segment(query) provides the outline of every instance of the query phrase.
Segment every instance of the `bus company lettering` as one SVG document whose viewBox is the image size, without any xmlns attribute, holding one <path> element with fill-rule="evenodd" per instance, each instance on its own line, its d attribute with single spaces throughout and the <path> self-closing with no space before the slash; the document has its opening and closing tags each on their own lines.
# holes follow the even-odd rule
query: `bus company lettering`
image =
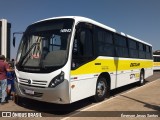
<svg viewBox="0 0 160 120">
<path fill-rule="evenodd" d="M 63 33 L 64 32 L 71 32 L 71 29 L 62 29 L 59 31 Z"/>
<path fill-rule="evenodd" d="M 130 67 L 135 67 L 140 66 L 140 63 L 132 63 L 131 62 Z"/>
</svg>

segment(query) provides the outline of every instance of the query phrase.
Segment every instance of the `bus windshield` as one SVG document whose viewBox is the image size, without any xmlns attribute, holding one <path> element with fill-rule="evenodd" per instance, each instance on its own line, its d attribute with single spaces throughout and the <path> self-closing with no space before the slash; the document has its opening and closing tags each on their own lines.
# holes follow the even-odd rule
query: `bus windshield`
<svg viewBox="0 0 160 120">
<path fill-rule="evenodd" d="M 39 72 L 46 71 L 46 68 L 51 68 L 48 70 L 52 70 L 58 67 L 61 67 L 66 63 L 69 44 L 71 36 L 72 29 L 73 23 L 73 19 L 54 19 L 56 20 L 51 20 L 39 22 L 32 25 L 28 27 L 23 36 L 18 50 L 17 59 L 17 65 L 16 63 L 17 68 L 26 71 L 32 71 L 33 67 L 34 69 L 36 68 Z"/>
</svg>

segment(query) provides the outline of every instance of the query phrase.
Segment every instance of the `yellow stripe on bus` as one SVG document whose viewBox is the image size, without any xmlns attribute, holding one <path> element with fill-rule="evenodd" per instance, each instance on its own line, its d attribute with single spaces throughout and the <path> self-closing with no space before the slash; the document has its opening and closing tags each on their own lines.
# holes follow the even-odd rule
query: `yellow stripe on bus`
<svg viewBox="0 0 160 120">
<path fill-rule="evenodd" d="M 81 66 L 75 70 L 73 70 L 71 71 L 71 75 L 75 75 L 88 74 L 98 73 L 105 72 L 111 72 L 125 70 L 131 70 L 145 68 L 152 68 L 153 66 L 153 61 L 151 60 L 147 60 L 133 59 L 135 60 L 129 59 L 104 59 L 98 58 L 100 59 L 96 59 Z"/>
<path fill-rule="evenodd" d="M 160 66 L 160 62 L 153 62 L 153 66 Z"/>
</svg>

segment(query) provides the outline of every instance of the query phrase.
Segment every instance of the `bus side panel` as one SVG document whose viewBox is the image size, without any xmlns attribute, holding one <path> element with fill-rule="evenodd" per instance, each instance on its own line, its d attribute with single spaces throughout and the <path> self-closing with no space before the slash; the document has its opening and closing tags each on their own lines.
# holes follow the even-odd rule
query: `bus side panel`
<svg viewBox="0 0 160 120">
<path fill-rule="evenodd" d="M 117 62 L 117 67 L 116 65 L 117 71 L 117 83 L 116 87 L 120 87 L 125 85 L 139 81 L 140 75 L 141 70 L 144 69 L 145 74 L 145 78 L 146 78 L 152 75 L 153 73 L 152 66 L 152 62 L 153 64 L 152 60 L 136 59 L 135 59 L 119 58 Z"/>
<path fill-rule="evenodd" d="M 139 81 L 140 74 L 140 70 L 144 68 L 145 69 L 151 69 L 152 67 L 152 62 L 151 60 L 137 59 L 119 58 L 115 57 L 98 57 L 98 58 L 85 64 L 74 70 L 71 70 L 71 102 L 77 101 L 84 98 L 95 95 L 96 85 L 97 80 L 98 78 L 94 76 L 98 76 L 102 73 L 108 73 L 110 74 L 111 82 L 111 89 L 112 89 L 126 85 L 132 83 Z M 152 75 L 152 70 L 148 71 L 144 74 L 148 74 L 149 72 L 149 75 L 144 76 L 147 77 L 151 75 Z"/>
<path fill-rule="evenodd" d="M 153 75 L 153 68 L 146 68 L 145 71 L 145 79 L 148 77 Z"/>
<path fill-rule="evenodd" d="M 123 72 L 121 71 L 117 72 L 117 81 L 116 88 L 129 84 L 139 81 L 140 71 L 141 70 L 136 70 L 130 71 L 132 70 L 128 70 L 124 71 Z"/>
<path fill-rule="evenodd" d="M 96 84 L 98 79 L 98 77 L 95 77 L 94 74 L 90 74 L 92 75 L 81 75 L 77 77 L 76 75 L 76 77 L 72 76 L 71 79 L 72 79 L 70 83 L 71 89 L 71 103 L 85 98 L 95 95 L 96 88 Z M 116 87 L 116 72 L 110 75 L 111 79 L 111 89 L 115 89 Z M 74 78 L 78 78 L 79 79 L 74 79 Z M 86 77 L 87 76 L 89 77 Z"/>
<path fill-rule="evenodd" d="M 117 60 L 116 58 L 116 63 L 118 63 L 114 65 L 116 65 L 117 77 L 116 88 L 132 83 L 137 82 L 135 81 L 139 80 L 139 72 L 140 74 L 139 66 L 133 66 L 130 64 L 135 63 L 139 63 L 139 61 L 133 59 L 123 58 L 118 58 Z"/>
<path fill-rule="evenodd" d="M 116 72 L 113 72 L 113 74 L 110 74 L 111 83 L 110 84 L 110 88 L 111 90 L 116 88 L 116 81 L 117 77 L 116 76 Z"/>
<path fill-rule="evenodd" d="M 92 75 L 82 75 L 74 77 L 74 76 L 71 77 L 72 81 L 71 79 L 71 102 L 73 102 L 89 97 L 95 95 L 96 85 L 97 77 L 93 77 L 95 76 L 91 74 Z M 78 79 L 73 79 L 76 78 Z"/>
<path fill-rule="evenodd" d="M 116 82 L 115 61 L 113 57 L 99 57 L 94 60 L 87 63 L 74 70 L 71 70 L 71 79 L 70 84 L 76 87 L 72 88 L 71 86 L 71 93 L 70 91 L 71 98 L 71 102 L 74 102 L 84 98 L 89 97 L 95 95 L 97 79 L 100 74 L 106 72 L 104 73 L 109 73 L 111 78 L 111 89 L 114 89 L 116 84 Z M 73 79 L 76 78 L 78 79 Z"/>
</svg>

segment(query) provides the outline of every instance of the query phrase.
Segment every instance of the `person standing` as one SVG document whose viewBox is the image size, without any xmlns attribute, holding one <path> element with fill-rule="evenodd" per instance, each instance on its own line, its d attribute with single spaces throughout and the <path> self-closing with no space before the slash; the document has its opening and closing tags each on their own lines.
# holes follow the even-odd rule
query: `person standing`
<svg viewBox="0 0 160 120">
<path fill-rule="evenodd" d="M 7 95 L 6 88 L 7 90 L 7 76 L 6 75 L 7 71 L 10 71 L 9 67 L 7 62 L 5 62 L 5 56 L 4 55 L 0 55 L 0 80 L 1 94 L 1 104 L 7 103 L 6 99 Z"/>
<path fill-rule="evenodd" d="M 11 63 L 8 63 L 10 71 L 8 72 L 7 73 L 7 95 L 6 100 L 12 99 L 11 98 L 11 93 L 14 92 L 14 73 Z M 12 70 L 12 71 L 11 72 L 11 70 Z"/>
</svg>

